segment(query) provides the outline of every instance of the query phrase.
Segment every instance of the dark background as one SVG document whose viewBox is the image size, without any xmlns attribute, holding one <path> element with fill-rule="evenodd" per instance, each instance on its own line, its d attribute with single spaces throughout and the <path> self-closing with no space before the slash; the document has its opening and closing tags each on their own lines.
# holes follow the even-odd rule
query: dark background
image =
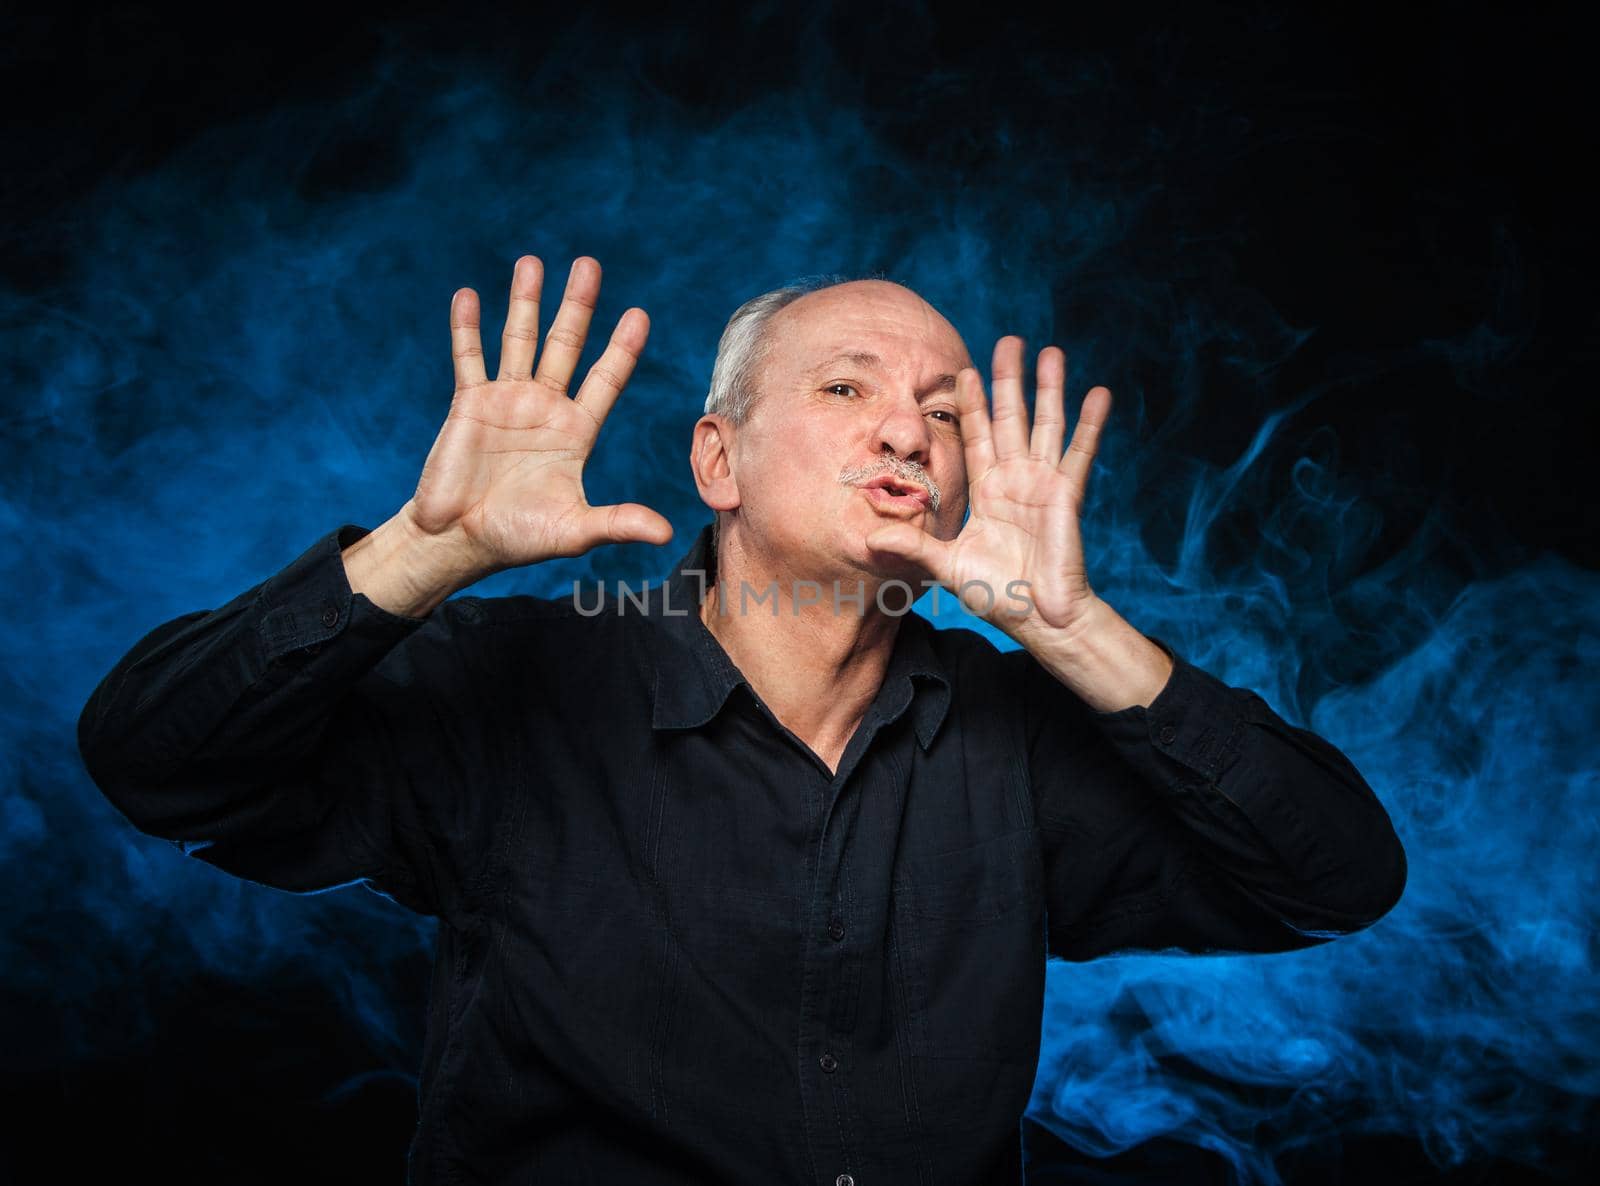
<svg viewBox="0 0 1600 1186">
<path fill-rule="evenodd" d="M 701 520 L 682 462 L 721 321 L 742 298 L 805 272 L 886 268 L 951 313 L 981 366 L 1002 331 L 1068 345 L 1076 390 L 1105 381 L 1117 399 L 1086 525 L 1108 600 L 1344 745 L 1393 809 L 1414 868 L 1407 903 L 1338 958 L 1340 1067 L 1326 1096 L 1205 1064 L 1176 1043 L 1139 1084 L 1212 1118 L 1152 1128 L 1114 1157 L 1050 1084 L 1050 1040 L 1029 1122 L 1036 1182 L 1268 1180 L 1506 1182 L 1565 1178 L 1595 1138 L 1593 706 L 1597 552 L 1590 419 L 1597 335 L 1590 52 L 1569 10 L 1419 5 L 1402 13 L 1287 15 L 1267 6 L 1060 7 L 1049 25 L 992 7 L 751 5 L 737 10 L 388 11 L 382 19 L 212 8 L 178 20 L 153 7 L 47 8 L 4 18 L 0 70 L 10 83 L 3 182 L 6 520 L 18 541 L 8 640 L 0 1005 L 0 1178 L 51 1182 L 81 1171 L 163 1181 L 401 1180 L 432 937 L 426 924 L 356 887 L 300 901 L 210 874 L 126 827 L 75 764 L 72 725 L 93 684 L 142 633 L 180 611 L 224 602 L 343 521 L 374 526 L 404 500 L 449 401 L 446 307 L 455 286 L 479 288 L 491 360 L 512 259 L 531 250 L 557 275 L 581 251 L 607 266 L 605 317 L 642 303 L 655 319 L 649 358 L 600 441 L 591 500 L 643 498 L 675 521 L 674 557 Z M 1160 1011 L 1102 980 L 1081 999 L 1052 986 L 1145 1052 Z M 657 575 L 670 556 L 639 546 L 492 588 L 550 593 L 573 575 Z M 1287 974 L 1260 998 L 1278 1010 L 1302 982 Z M 1379 718 L 1406 724 L 1372 742 Z"/>
</svg>

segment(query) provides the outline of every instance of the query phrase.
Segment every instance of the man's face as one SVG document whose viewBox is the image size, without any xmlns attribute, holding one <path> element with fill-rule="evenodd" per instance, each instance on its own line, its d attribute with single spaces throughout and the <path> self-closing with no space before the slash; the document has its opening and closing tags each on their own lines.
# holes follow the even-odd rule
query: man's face
<svg viewBox="0 0 1600 1186">
<path fill-rule="evenodd" d="M 966 477 L 955 391 L 955 374 L 973 364 L 961 337 L 944 317 L 910 290 L 884 281 L 858 281 L 805 295 L 779 311 L 766 326 L 770 348 L 758 377 L 754 410 L 734 438 L 742 531 L 752 544 L 787 563 L 793 575 L 823 581 L 867 576 L 917 578 L 905 562 L 867 550 L 865 539 L 882 525 L 907 521 L 944 540 L 957 535 L 966 511 Z M 885 478 L 896 480 L 911 496 L 869 487 Z"/>
</svg>

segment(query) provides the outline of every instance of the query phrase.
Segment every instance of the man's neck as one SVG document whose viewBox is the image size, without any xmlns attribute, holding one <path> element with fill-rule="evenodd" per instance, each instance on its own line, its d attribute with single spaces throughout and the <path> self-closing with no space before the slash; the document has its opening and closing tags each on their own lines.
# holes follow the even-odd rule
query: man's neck
<svg viewBox="0 0 1600 1186">
<path fill-rule="evenodd" d="M 716 580 L 701 606 L 701 618 L 769 710 L 835 771 L 850 739 L 882 685 L 900 622 L 877 608 L 875 582 L 868 582 L 858 605 L 856 580 L 841 581 L 837 599 L 830 580 L 808 583 L 806 578 L 732 549 L 716 557 Z"/>
</svg>

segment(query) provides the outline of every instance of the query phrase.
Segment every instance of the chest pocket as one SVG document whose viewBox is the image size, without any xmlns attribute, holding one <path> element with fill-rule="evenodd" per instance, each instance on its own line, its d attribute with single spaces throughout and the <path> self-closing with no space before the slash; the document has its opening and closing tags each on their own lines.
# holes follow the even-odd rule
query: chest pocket
<svg viewBox="0 0 1600 1186">
<path fill-rule="evenodd" d="M 1029 826 L 968 846 L 910 862 L 895 886 L 895 922 L 902 942 L 911 1028 L 916 1055 L 932 1060 L 1037 1060 L 1045 971 L 1043 879 L 1038 827 Z"/>
</svg>

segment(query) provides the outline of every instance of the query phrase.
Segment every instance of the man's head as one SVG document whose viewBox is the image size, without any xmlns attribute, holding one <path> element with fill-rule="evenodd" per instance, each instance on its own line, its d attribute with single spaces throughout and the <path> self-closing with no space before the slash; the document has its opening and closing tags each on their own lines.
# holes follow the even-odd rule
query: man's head
<svg viewBox="0 0 1600 1186">
<path fill-rule="evenodd" d="M 735 312 L 722 335 L 705 412 L 696 428 L 690 459 L 702 499 L 718 513 L 719 549 L 731 530 L 740 548 L 791 577 L 819 580 L 906 576 L 902 562 L 868 552 L 864 541 L 879 525 L 908 521 L 945 540 L 957 535 L 966 509 L 966 478 L 955 392 L 955 375 L 972 361 L 956 329 L 917 293 L 887 280 L 829 280 L 779 289 L 752 299 Z M 905 493 L 867 489 L 888 480 Z"/>
</svg>

